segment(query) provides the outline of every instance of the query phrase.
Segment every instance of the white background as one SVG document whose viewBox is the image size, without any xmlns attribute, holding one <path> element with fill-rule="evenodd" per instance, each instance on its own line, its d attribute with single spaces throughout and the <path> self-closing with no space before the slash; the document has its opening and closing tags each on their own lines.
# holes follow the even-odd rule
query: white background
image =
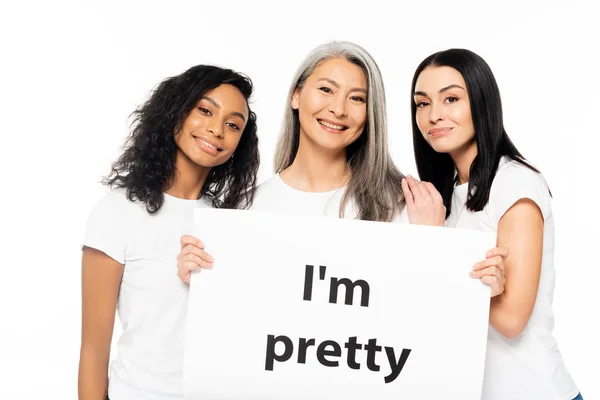
<svg viewBox="0 0 600 400">
<path fill-rule="evenodd" d="M 298 1 L 277 3 L 197 0 L 161 2 L 22 2 L 0 5 L 0 130 L 1 205 L 0 296 L 0 398 L 52 398 L 75 399 L 80 332 L 80 243 L 88 213 L 105 190 L 98 183 L 118 154 L 128 130 L 127 117 L 159 81 L 200 63 L 220 64 L 246 73 L 255 81 L 254 109 L 258 115 L 262 162 L 259 181 L 270 177 L 272 155 L 291 78 L 303 57 L 315 46 L 332 39 L 351 40 L 365 47 L 380 64 L 387 90 L 391 151 L 402 172 L 415 174 L 409 118 L 410 83 L 414 69 L 428 54 L 451 47 L 467 47 L 484 57 L 492 67 L 502 92 L 507 132 L 524 155 L 542 170 L 552 189 L 557 230 L 555 310 L 557 338 L 567 366 L 586 399 L 600 398 L 598 330 L 598 263 L 597 240 L 600 236 L 596 166 L 600 110 L 600 90 L 597 59 L 599 30 L 593 2 L 521 1 L 515 4 L 456 1 L 429 1 L 391 6 L 379 1 Z"/>
</svg>

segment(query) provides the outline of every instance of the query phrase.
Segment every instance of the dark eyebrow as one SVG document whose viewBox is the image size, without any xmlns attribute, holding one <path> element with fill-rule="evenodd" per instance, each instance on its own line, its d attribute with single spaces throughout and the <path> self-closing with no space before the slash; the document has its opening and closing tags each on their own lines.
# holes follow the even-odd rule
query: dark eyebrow
<svg viewBox="0 0 600 400">
<path fill-rule="evenodd" d="M 438 92 L 441 93 L 443 93 L 453 88 L 457 88 L 459 89 L 466 90 L 459 85 L 453 84 L 439 90 Z M 415 91 L 413 95 L 413 96 L 417 96 L 419 95 L 427 97 L 428 96 L 425 92 L 419 91 Z"/>
<path fill-rule="evenodd" d="M 329 78 L 321 78 L 317 80 L 320 81 L 325 81 L 329 83 L 337 88 L 341 87 L 340 86 L 337 82 Z M 357 91 L 367 94 L 367 90 L 362 88 L 352 88 L 351 90 L 352 92 Z"/>
<path fill-rule="evenodd" d="M 201 100 L 205 100 L 207 101 L 216 107 L 220 109 L 221 108 L 220 104 L 213 99 L 207 96 L 203 96 L 201 99 Z M 246 121 L 246 117 L 242 114 L 234 111 L 234 112 L 231 113 L 232 116 L 236 116 L 240 118 L 245 122 Z"/>
<path fill-rule="evenodd" d="M 442 93 L 450 89 L 454 88 L 458 88 L 464 90 L 466 90 L 459 85 L 453 84 L 439 90 L 439 93 Z"/>
</svg>

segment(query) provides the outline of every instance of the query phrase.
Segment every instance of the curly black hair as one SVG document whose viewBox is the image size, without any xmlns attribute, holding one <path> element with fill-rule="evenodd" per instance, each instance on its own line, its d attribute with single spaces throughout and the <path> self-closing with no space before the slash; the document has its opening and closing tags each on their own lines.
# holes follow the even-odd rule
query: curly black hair
<svg viewBox="0 0 600 400">
<path fill-rule="evenodd" d="M 177 76 L 167 78 L 158 85 L 144 104 L 132 113 L 133 118 L 132 129 L 125 143 L 123 153 L 112 165 L 111 173 L 103 179 L 103 184 L 113 188 L 125 188 L 129 201 L 139 201 L 144 203 L 148 212 L 153 215 L 162 207 L 164 200 L 163 191 L 167 190 L 174 176 L 177 147 L 174 136 L 178 132 L 186 118 L 203 96 L 209 91 L 223 84 L 229 84 L 238 88 L 248 103 L 253 90 L 252 81 L 246 76 L 229 69 L 207 65 L 198 65 Z M 216 208 L 247 208 L 251 205 L 256 185 L 256 178 L 259 162 L 256 114 L 249 109 L 249 117 L 236 150 L 228 161 L 219 166 L 212 168 L 201 190 L 201 194 L 210 196 Z"/>
</svg>

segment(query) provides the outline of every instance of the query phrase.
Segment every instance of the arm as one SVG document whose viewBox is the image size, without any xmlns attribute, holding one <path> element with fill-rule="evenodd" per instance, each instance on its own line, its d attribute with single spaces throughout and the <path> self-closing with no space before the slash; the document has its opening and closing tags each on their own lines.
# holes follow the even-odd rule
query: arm
<svg viewBox="0 0 600 400">
<path fill-rule="evenodd" d="M 505 281 L 504 292 L 491 300 L 490 313 L 490 324 L 507 338 L 515 338 L 521 333 L 527 324 L 532 313 L 537 294 L 541 271 L 544 221 L 540 209 L 535 202 L 527 198 L 523 198 L 512 205 L 499 221 L 497 236 L 498 246 L 510 248 L 510 255 L 506 258 Z"/>
<path fill-rule="evenodd" d="M 107 376 L 111 342 L 113 332 L 119 289 L 123 273 L 123 265 L 108 256 L 105 253 L 85 246 L 82 257 L 82 332 L 80 356 L 78 386 L 79 400 L 106 400 L 108 385 L 108 374 Z"/>
</svg>

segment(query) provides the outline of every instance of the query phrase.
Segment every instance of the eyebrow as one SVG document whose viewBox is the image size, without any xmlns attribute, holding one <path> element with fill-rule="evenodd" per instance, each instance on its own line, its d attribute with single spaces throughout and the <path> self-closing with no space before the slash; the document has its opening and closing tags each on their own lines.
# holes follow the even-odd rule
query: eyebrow
<svg viewBox="0 0 600 400">
<path fill-rule="evenodd" d="M 443 88 L 438 91 L 439 93 L 443 93 L 453 88 L 457 88 L 459 89 L 466 90 L 459 85 L 453 84 Z M 426 96 L 428 95 L 424 92 L 420 91 L 415 91 L 413 95 L 414 96 L 420 95 L 422 96 Z"/>
<path fill-rule="evenodd" d="M 216 107 L 220 109 L 221 107 L 219 103 L 213 99 L 207 96 L 203 96 L 201 99 L 201 100 L 205 100 L 207 101 Z M 236 116 L 240 118 L 245 122 L 246 121 L 246 117 L 242 114 L 234 111 L 234 112 L 231 113 L 232 116 Z"/>
<path fill-rule="evenodd" d="M 337 88 L 341 87 L 340 86 L 337 82 L 329 78 L 321 78 L 316 81 L 325 81 L 329 83 Z M 367 90 L 362 88 L 352 88 L 351 91 L 358 91 L 367 94 Z"/>
</svg>

